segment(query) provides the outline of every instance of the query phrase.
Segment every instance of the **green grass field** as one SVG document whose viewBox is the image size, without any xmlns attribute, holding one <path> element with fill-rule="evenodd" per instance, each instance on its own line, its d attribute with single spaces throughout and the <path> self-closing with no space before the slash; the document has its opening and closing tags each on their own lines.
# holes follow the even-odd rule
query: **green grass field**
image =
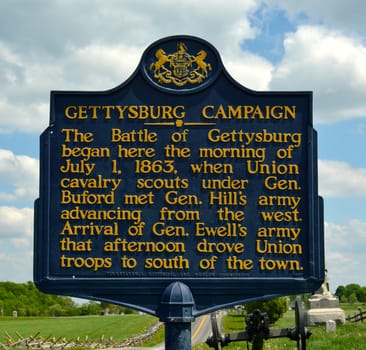
<svg viewBox="0 0 366 350">
<path fill-rule="evenodd" d="M 114 342 L 118 343 L 149 328 L 159 320 L 155 317 L 146 315 L 105 316 L 58 318 L 26 318 L 0 317 L 0 343 L 6 344 L 8 340 L 6 333 L 17 340 L 19 334 L 24 337 L 34 335 L 39 332 L 41 337 L 46 338 L 51 336 L 56 338 L 64 337 L 68 340 L 72 340 L 78 337 L 98 342 L 103 336 L 106 340 L 112 337 Z M 312 335 L 307 342 L 307 350 L 366 350 L 366 322 L 357 324 L 348 322 L 344 325 L 338 325 L 335 333 L 326 333 L 325 326 L 311 327 Z M 273 339 L 265 341 L 264 350 L 293 350 L 297 348 L 295 342 L 284 338 L 279 339 Z M 225 318 L 224 333 L 244 330 L 244 316 L 233 314 Z M 272 328 L 286 328 L 295 326 L 294 311 L 288 311 Z M 229 345 L 223 349 L 232 350 L 247 350 L 247 342 L 236 342 Z M 154 339 L 148 342 L 145 346 L 152 346 L 164 341 L 163 327 Z M 357 307 L 365 305 L 341 305 L 347 315 L 352 315 L 357 312 Z M 211 349 L 205 344 L 193 346 L 193 350 L 206 350 Z"/>
<path fill-rule="evenodd" d="M 311 337 L 307 340 L 307 350 L 366 350 L 366 321 L 363 323 L 351 323 L 347 321 L 345 325 L 337 325 L 337 330 L 333 333 L 326 333 L 325 326 L 309 327 L 312 333 Z M 229 314 L 224 320 L 222 333 L 226 333 L 242 331 L 245 329 L 244 316 L 241 315 Z M 297 350 L 297 343 L 286 338 L 280 338 L 278 339 L 270 339 L 264 342 L 263 350 Z M 294 311 L 289 311 L 271 328 L 292 328 L 295 324 L 295 320 Z M 247 342 L 233 342 L 224 347 L 225 350 L 246 350 L 251 348 L 251 344 L 247 348 Z M 360 306 L 365 309 L 366 305 L 340 305 L 345 310 L 346 316 L 351 315 L 358 312 L 357 307 Z M 194 350 L 207 350 L 212 349 L 205 344 L 201 344 L 194 347 Z"/>
<path fill-rule="evenodd" d="M 39 331 L 42 338 L 53 337 L 57 338 L 64 337 L 68 340 L 73 340 L 79 337 L 83 339 L 87 338 L 92 341 L 98 341 L 103 337 L 108 340 L 111 336 L 114 342 L 120 342 L 129 337 L 143 332 L 158 321 L 156 317 L 144 315 L 131 314 L 133 315 L 113 316 L 73 317 L 40 318 L 24 317 L 0 317 L 0 343 L 5 343 L 8 341 L 7 332 L 13 339 L 18 339 L 19 334 L 24 337 L 35 336 Z"/>
</svg>

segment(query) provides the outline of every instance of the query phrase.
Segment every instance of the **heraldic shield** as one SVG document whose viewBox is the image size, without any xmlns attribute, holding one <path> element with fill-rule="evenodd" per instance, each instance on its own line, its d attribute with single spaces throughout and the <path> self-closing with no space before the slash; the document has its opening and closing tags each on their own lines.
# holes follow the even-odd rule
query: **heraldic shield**
<svg viewBox="0 0 366 350">
<path fill-rule="evenodd" d="M 145 73 L 149 78 L 149 80 L 160 87 L 177 91 L 190 90 L 205 86 L 217 75 L 219 65 L 219 58 L 214 48 L 211 49 L 210 45 L 204 42 L 198 40 L 194 40 L 190 37 L 185 38 L 184 35 L 179 42 L 166 40 L 155 43 L 154 46 L 147 50 L 145 58 L 147 62 L 145 66 Z"/>
</svg>

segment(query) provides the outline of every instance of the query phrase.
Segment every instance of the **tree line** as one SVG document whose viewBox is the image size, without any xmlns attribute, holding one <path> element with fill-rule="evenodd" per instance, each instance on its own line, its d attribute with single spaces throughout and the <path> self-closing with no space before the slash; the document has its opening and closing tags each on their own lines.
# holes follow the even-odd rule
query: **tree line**
<svg viewBox="0 0 366 350">
<path fill-rule="evenodd" d="M 71 297 L 46 294 L 38 290 L 35 286 L 33 282 L 29 282 L 20 284 L 11 282 L 0 282 L 0 316 L 11 316 L 15 313 L 19 316 L 71 316 L 98 315 L 106 313 L 133 313 L 133 310 L 128 308 L 110 304 L 91 301 L 86 301 L 81 305 L 77 304 Z"/>
<path fill-rule="evenodd" d="M 336 290 L 335 294 L 339 299 L 341 303 L 347 303 L 366 302 L 366 287 L 362 287 L 358 284 L 353 283 L 345 286 L 339 286 Z"/>
<path fill-rule="evenodd" d="M 71 297 L 46 294 L 38 290 L 32 282 L 19 284 L 11 282 L 0 282 L 0 316 L 12 316 L 14 311 L 19 316 L 71 316 L 98 315 L 106 313 L 112 313 L 116 314 L 127 313 L 134 313 L 135 311 L 126 307 L 110 304 L 91 301 L 87 301 L 79 306 Z M 349 284 L 345 286 L 339 286 L 336 290 L 335 294 L 339 299 L 341 303 L 347 303 L 366 302 L 366 287 L 362 287 L 358 284 Z M 279 297 L 280 304 L 280 315 L 285 308 L 283 300 Z M 271 303 L 270 309 L 276 309 Z M 253 304 L 257 309 L 258 305 Z M 250 309 L 249 304 L 246 308 Z M 265 309 L 263 305 L 260 306 Z"/>
</svg>

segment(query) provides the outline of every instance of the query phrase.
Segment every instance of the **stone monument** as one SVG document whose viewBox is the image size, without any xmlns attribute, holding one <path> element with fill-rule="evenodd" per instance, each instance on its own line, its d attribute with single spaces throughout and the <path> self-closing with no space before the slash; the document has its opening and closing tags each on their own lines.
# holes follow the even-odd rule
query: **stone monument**
<svg viewBox="0 0 366 350">
<path fill-rule="evenodd" d="M 323 283 L 319 289 L 309 298 L 307 305 L 307 309 L 305 313 L 306 324 L 309 326 L 321 324 L 325 324 L 331 320 L 341 324 L 345 324 L 345 315 L 344 310 L 339 307 L 339 301 L 338 297 L 331 294 L 329 290 L 329 285 L 327 275 L 327 271 L 325 271 L 325 279 Z"/>
</svg>

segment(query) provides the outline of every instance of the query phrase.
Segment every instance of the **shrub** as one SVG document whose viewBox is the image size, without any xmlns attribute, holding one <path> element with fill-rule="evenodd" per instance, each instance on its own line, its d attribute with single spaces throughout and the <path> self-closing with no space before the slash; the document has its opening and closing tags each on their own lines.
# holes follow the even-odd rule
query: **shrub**
<svg viewBox="0 0 366 350">
<path fill-rule="evenodd" d="M 247 313 L 251 313 L 258 308 L 261 312 L 266 312 L 268 315 L 270 323 L 274 323 L 281 318 L 288 308 L 288 304 L 287 297 L 281 297 L 262 301 L 258 301 L 245 304 L 245 308 Z"/>
</svg>

